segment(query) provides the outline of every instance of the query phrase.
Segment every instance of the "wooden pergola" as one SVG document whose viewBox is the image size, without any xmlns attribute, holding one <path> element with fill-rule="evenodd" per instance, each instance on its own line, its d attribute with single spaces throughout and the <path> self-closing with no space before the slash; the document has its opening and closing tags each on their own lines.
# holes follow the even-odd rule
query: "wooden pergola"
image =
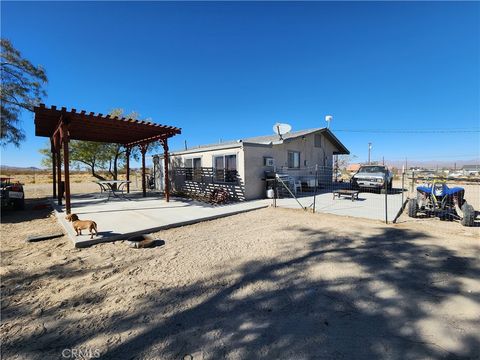
<svg viewBox="0 0 480 360">
<path fill-rule="evenodd" d="M 168 155 L 168 138 L 181 133 L 180 128 L 142 121 L 130 119 L 114 117 L 107 115 L 87 113 L 83 110 L 78 113 L 75 108 L 68 111 L 65 107 L 58 109 L 55 105 L 48 108 L 43 103 L 34 108 L 35 118 L 35 132 L 37 136 L 49 137 L 51 142 L 53 183 L 53 196 L 58 198 L 58 204 L 62 205 L 61 176 L 61 161 L 60 152 L 63 147 L 64 167 L 64 185 L 66 214 L 71 213 L 71 206 L 69 172 L 69 140 L 78 140 L 122 144 L 126 150 L 127 182 L 130 179 L 130 155 L 133 147 L 139 146 L 142 156 L 142 184 L 143 196 L 146 197 L 145 155 L 148 149 L 149 144 L 159 141 L 164 150 L 165 200 L 169 202 Z M 130 187 L 128 182 L 126 191 L 130 193 Z"/>
</svg>

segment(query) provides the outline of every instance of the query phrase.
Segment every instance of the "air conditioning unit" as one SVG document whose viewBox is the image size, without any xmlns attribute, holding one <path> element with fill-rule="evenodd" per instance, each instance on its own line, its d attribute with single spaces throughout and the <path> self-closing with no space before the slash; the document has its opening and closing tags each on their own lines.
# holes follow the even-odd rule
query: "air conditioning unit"
<svg viewBox="0 0 480 360">
<path fill-rule="evenodd" d="M 273 167 L 275 164 L 274 159 L 270 157 L 265 157 L 264 160 L 264 165 L 267 166 Z"/>
</svg>

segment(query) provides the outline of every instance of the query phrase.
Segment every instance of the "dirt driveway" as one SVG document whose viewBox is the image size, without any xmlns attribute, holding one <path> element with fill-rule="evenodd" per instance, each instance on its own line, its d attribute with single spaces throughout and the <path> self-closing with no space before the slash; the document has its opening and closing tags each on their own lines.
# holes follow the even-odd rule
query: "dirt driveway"
<svg viewBox="0 0 480 360">
<path fill-rule="evenodd" d="M 2 216 L 1 261 L 2 359 L 57 359 L 70 354 L 72 349 L 106 359 L 313 359 L 400 359 L 477 358 L 480 351 L 480 253 L 479 228 L 469 229 L 454 223 L 444 223 L 433 219 L 386 226 L 379 222 L 283 209 L 264 209 L 231 217 L 161 232 L 156 235 L 166 241 L 165 245 L 149 249 L 130 249 L 123 241 L 74 250 L 66 238 L 26 244 L 23 239 L 28 234 L 61 230 L 46 209 L 7 215 Z"/>
</svg>

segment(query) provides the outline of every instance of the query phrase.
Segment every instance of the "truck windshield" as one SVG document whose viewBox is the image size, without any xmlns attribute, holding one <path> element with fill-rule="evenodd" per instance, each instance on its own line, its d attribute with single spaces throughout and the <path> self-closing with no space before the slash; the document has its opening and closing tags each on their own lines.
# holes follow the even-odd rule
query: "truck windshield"
<svg viewBox="0 0 480 360">
<path fill-rule="evenodd" d="M 380 173 L 378 172 L 385 173 L 386 171 L 386 169 L 384 167 L 380 166 L 369 166 L 367 167 L 362 167 L 359 169 L 359 173 Z"/>
</svg>

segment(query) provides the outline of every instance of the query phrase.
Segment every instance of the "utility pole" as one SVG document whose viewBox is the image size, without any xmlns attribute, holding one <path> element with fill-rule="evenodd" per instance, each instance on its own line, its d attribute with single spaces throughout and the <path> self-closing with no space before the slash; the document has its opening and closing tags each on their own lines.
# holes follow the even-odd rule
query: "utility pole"
<svg viewBox="0 0 480 360">
<path fill-rule="evenodd" d="M 371 147 L 372 143 L 370 141 L 368 144 L 368 164 L 372 163 L 371 162 L 371 151 L 372 145 Z"/>
<path fill-rule="evenodd" d="M 382 157 L 382 164 L 384 167 L 385 164 L 385 160 L 383 155 Z"/>
</svg>

